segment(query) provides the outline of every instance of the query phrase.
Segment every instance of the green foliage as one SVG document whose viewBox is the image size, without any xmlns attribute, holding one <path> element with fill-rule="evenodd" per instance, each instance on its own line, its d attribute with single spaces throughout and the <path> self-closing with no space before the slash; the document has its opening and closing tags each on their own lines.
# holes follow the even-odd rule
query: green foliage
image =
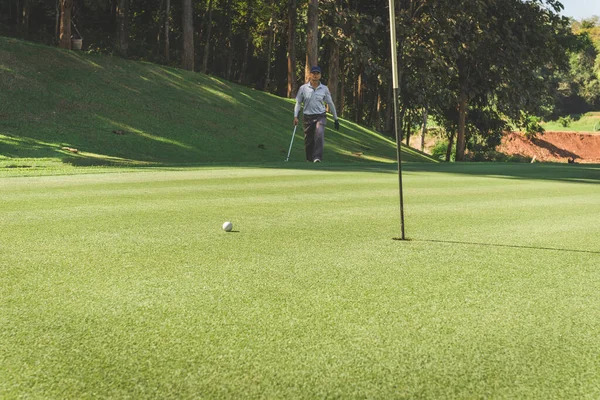
<svg viewBox="0 0 600 400">
<path fill-rule="evenodd" d="M 531 163 L 531 158 L 526 156 L 518 155 L 507 155 L 503 153 L 493 150 L 486 150 L 488 151 L 483 151 L 471 153 L 471 152 L 467 154 L 467 161 L 482 162 L 499 162 L 522 163 Z"/>
<path fill-rule="evenodd" d="M 442 161 L 446 161 L 446 157 L 449 143 L 449 141 L 446 137 L 437 141 L 434 146 L 431 150 L 431 155 L 434 159 Z M 456 146 L 454 142 L 453 147 L 449 161 L 455 161 L 455 148 Z"/>
<path fill-rule="evenodd" d="M 521 113 L 521 118 L 518 122 L 518 127 L 523 129 L 525 137 L 529 139 L 535 138 L 538 135 L 543 135 L 545 131 L 541 124 L 541 118 L 531 115 L 525 113 Z"/>
<path fill-rule="evenodd" d="M 487 107 L 471 109 L 468 114 L 468 128 L 467 149 L 472 153 L 482 153 L 492 151 L 501 143 L 502 136 L 509 128 L 508 124 L 494 109 Z"/>
<path fill-rule="evenodd" d="M 567 116 L 565 117 L 560 117 L 558 120 L 559 124 L 563 127 L 567 127 L 571 124 L 572 120 L 571 116 Z"/>
</svg>

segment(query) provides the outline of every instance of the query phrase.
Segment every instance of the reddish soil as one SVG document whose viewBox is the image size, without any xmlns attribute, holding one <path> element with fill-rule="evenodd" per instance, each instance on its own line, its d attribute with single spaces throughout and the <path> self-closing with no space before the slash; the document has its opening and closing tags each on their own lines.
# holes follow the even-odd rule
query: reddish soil
<svg viewBox="0 0 600 400">
<path fill-rule="evenodd" d="M 600 163 L 600 134 L 575 132 L 567 132 L 547 131 L 542 135 L 538 135 L 538 137 L 531 140 L 526 139 L 522 133 L 516 132 L 506 134 L 497 150 L 503 153 L 513 155 L 521 155 L 533 158 L 534 156 L 537 161 L 560 162 L 568 163 L 568 159 L 572 159 L 578 163 Z"/>
</svg>

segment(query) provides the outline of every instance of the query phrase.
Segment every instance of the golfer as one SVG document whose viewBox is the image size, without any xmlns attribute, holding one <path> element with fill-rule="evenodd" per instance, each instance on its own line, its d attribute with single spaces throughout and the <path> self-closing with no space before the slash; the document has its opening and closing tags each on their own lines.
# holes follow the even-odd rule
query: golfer
<svg viewBox="0 0 600 400">
<path fill-rule="evenodd" d="M 320 82 L 321 76 L 321 69 L 317 66 L 313 66 L 310 71 L 310 78 L 309 82 L 301 86 L 296 97 L 296 103 L 294 111 L 294 125 L 298 125 L 298 116 L 303 103 L 303 110 L 304 146 L 305 147 L 306 161 L 321 162 L 323 158 L 324 140 L 324 133 L 327 120 L 326 113 L 325 103 L 329 105 L 330 110 L 333 115 L 335 123 L 335 129 L 339 131 L 339 123 L 336 111 L 329 89 Z"/>
</svg>

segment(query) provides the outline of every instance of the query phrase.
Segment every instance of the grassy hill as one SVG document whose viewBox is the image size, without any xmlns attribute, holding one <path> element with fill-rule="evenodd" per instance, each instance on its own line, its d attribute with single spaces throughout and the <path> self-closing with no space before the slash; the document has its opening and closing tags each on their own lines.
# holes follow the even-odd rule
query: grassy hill
<svg viewBox="0 0 600 400">
<path fill-rule="evenodd" d="M 600 131 L 600 112 L 588 112 L 584 114 L 573 115 L 563 118 L 564 124 L 559 121 L 561 120 L 553 121 L 549 121 L 542 124 L 543 127 L 548 131 L 580 132 L 596 132 Z"/>
<path fill-rule="evenodd" d="M 114 57 L 81 53 L 0 37 L 0 162 L 9 163 L 18 159 L 57 160 L 78 165 L 108 164 L 131 165 L 149 165 L 282 162 L 286 156 L 293 128 L 293 101 L 241 86 L 210 76 L 144 62 L 137 62 Z M 394 142 L 379 134 L 342 119 L 342 127 L 339 133 L 331 129 L 326 132 L 326 162 L 394 162 L 396 158 Z M 291 157 L 293 161 L 303 161 L 302 135 L 298 129 Z M 403 155 L 405 161 L 430 161 L 427 157 L 406 148 Z M 78 149 L 77 154 L 65 148 Z"/>
</svg>

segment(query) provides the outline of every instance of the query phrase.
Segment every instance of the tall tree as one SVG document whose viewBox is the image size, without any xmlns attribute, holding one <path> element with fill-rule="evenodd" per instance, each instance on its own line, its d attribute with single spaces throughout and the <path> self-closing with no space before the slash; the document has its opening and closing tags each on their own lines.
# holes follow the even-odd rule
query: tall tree
<svg viewBox="0 0 600 400">
<path fill-rule="evenodd" d="M 233 42 L 233 23 L 234 13 L 232 5 L 232 0 L 227 0 L 226 4 L 225 13 L 224 12 L 227 22 L 227 30 L 225 36 L 225 46 L 224 46 L 226 58 L 226 62 L 225 75 L 226 79 L 231 80 L 233 72 L 233 61 L 234 57 Z"/>
<path fill-rule="evenodd" d="M 287 97 L 291 98 L 295 96 L 296 75 L 296 54 L 295 56 L 296 48 L 295 44 L 296 38 L 296 27 L 297 21 L 296 0 L 288 0 L 288 20 L 287 53 Z"/>
<path fill-rule="evenodd" d="M 129 0 L 118 0 L 116 6 L 117 34 L 116 32 L 117 41 L 116 45 L 118 53 L 122 56 L 126 57 L 128 53 L 129 41 Z"/>
<path fill-rule="evenodd" d="M 20 19 L 18 22 L 19 28 L 18 28 L 20 36 L 27 37 L 29 33 L 30 19 L 30 0 L 21 0 L 21 6 L 22 8 L 19 14 Z"/>
<path fill-rule="evenodd" d="M 304 81 L 306 82 L 309 80 L 311 67 L 318 65 L 318 36 L 319 0 L 309 0 L 308 4 L 307 23 L 307 36 L 306 53 L 305 74 Z"/>
<path fill-rule="evenodd" d="M 183 45 L 182 64 L 182 68 L 187 70 L 194 71 L 195 65 L 194 39 L 193 16 L 193 0 L 182 0 L 182 15 Z"/>
<path fill-rule="evenodd" d="M 212 20 L 213 0 L 209 0 L 208 5 L 207 13 L 206 32 L 206 36 L 202 64 L 201 68 L 201 72 L 206 73 L 207 71 L 207 67 L 210 49 L 210 45 L 212 26 Z"/>
<path fill-rule="evenodd" d="M 164 31 L 164 49 L 165 60 L 168 64 L 170 60 L 170 27 L 171 7 L 170 0 L 165 0 L 165 8 Z"/>
<path fill-rule="evenodd" d="M 72 0 L 60 0 L 60 10 L 59 47 L 66 49 L 71 49 L 71 27 L 72 7 L 73 5 Z"/>
<path fill-rule="evenodd" d="M 267 41 L 266 64 L 266 68 L 264 90 L 269 92 L 271 85 L 271 68 L 273 53 L 273 43 L 275 39 L 276 11 L 275 5 L 273 0 L 268 0 L 268 6 L 271 10 L 271 15 L 268 23 L 267 32 Z"/>
<path fill-rule="evenodd" d="M 248 66 L 250 54 L 250 48 L 252 41 L 251 32 L 253 24 L 253 18 L 254 0 L 247 0 L 246 15 L 246 28 L 245 26 L 246 33 L 244 39 L 244 53 L 242 63 L 238 80 L 238 83 L 244 83 L 246 78 L 246 73 Z"/>
</svg>

